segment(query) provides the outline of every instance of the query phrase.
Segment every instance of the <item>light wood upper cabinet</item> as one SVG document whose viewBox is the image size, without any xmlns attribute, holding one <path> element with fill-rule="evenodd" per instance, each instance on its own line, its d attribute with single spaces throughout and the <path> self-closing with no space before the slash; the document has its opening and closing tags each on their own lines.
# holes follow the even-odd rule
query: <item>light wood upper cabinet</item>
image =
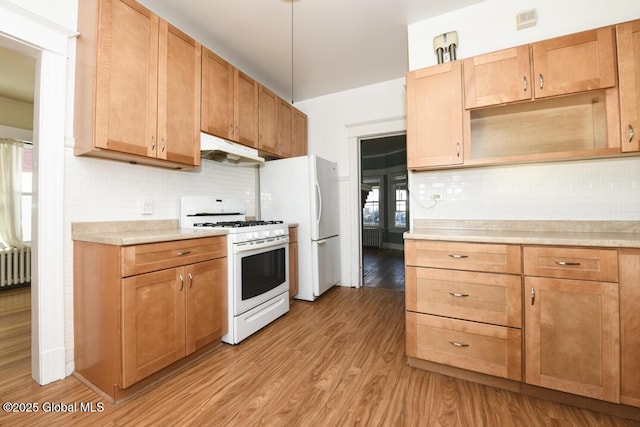
<svg viewBox="0 0 640 427">
<path fill-rule="evenodd" d="M 266 152 L 275 154 L 277 152 L 278 136 L 278 119 L 279 97 L 274 93 L 260 84 L 259 89 L 258 109 L 259 135 L 259 149 Z"/>
<path fill-rule="evenodd" d="M 414 71 L 407 74 L 406 80 L 407 102 L 407 161 L 409 170 L 439 166 L 462 164 L 463 160 L 463 109 L 462 82 L 462 61 L 454 61 Z"/>
<path fill-rule="evenodd" d="M 278 98 L 278 141 L 275 154 L 282 157 L 290 157 L 292 152 L 293 112 L 293 107 L 286 101 L 281 98 Z"/>
<path fill-rule="evenodd" d="M 229 63 L 206 48 L 202 48 L 202 105 L 201 130 L 208 133 L 227 139 L 233 139 L 234 131 L 234 67 Z"/>
<path fill-rule="evenodd" d="M 203 47 L 202 72 L 202 107 L 201 130 L 216 136 L 243 144 L 257 149 L 258 133 L 258 83 L 253 79 L 208 49 Z"/>
<path fill-rule="evenodd" d="M 294 108 L 293 111 L 293 131 L 291 155 L 293 157 L 302 156 L 307 154 L 307 116 L 302 112 Z"/>
<path fill-rule="evenodd" d="M 539 98 L 608 88 L 616 86 L 614 30 L 613 26 L 601 28 L 551 39 L 532 44 L 533 72 L 535 97 Z"/>
<path fill-rule="evenodd" d="M 198 166 L 200 162 L 199 133 L 200 128 L 201 60 L 201 47 L 199 43 L 165 21 L 160 20 L 158 100 L 158 134 L 159 144 L 156 157 L 174 162 Z"/>
<path fill-rule="evenodd" d="M 485 106 L 532 99 L 533 91 L 531 79 L 531 68 L 529 46 L 525 45 L 464 59 L 465 108 L 470 109 Z"/>
<path fill-rule="evenodd" d="M 620 24 L 616 26 L 620 101 L 621 137 L 621 151 L 626 152 L 640 151 L 640 35 L 640 20 Z"/>
<path fill-rule="evenodd" d="M 77 47 L 75 104 L 75 154 L 104 157 L 170 167 L 199 166 L 199 130 L 201 65 L 199 44 L 133 0 L 94 0 L 79 3 L 79 35 Z"/>
</svg>

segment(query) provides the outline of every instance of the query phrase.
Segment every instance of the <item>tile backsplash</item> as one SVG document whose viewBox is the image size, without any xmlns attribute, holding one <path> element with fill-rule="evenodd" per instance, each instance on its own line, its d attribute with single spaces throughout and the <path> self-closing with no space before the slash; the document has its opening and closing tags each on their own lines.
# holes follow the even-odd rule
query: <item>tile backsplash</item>
<svg viewBox="0 0 640 427">
<path fill-rule="evenodd" d="M 439 171 L 417 172 L 410 174 L 410 216 L 415 219 L 498 219 L 529 220 L 640 220 L 640 158 L 619 158 L 539 164 L 532 164 Z M 441 200 L 434 202 L 431 197 L 435 193 L 441 195 Z"/>
</svg>

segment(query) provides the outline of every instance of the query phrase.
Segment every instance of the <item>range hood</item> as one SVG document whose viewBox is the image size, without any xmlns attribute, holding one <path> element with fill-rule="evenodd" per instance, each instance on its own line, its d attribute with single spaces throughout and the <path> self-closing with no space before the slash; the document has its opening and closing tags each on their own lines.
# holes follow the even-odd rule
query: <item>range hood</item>
<svg viewBox="0 0 640 427">
<path fill-rule="evenodd" d="M 217 137 L 201 132 L 201 158 L 211 160 L 232 164 L 240 166 L 247 165 L 254 165 L 264 163 L 265 159 L 259 156 L 257 150 L 252 148 L 248 147 Z"/>
</svg>

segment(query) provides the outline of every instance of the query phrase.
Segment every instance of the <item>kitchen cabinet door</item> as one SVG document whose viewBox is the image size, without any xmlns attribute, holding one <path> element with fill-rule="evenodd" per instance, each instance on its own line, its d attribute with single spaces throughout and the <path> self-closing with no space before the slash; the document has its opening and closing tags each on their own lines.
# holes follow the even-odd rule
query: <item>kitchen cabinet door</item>
<svg viewBox="0 0 640 427">
<path fill-rule="evenodd" d="M 631 152 L 640 151 L 640 36 L 640 20 L 620 24 L 616 28 L 617 40 L 620 106 L 621 126 L 621 152 Z"/>
<path fill-rule="evenodd" d="M 275 153 L 281 157 L 290 157 L 292 150 L 293 112 L 293 107 L 286 101 L 281 98 L 278 98 L 278 141 Z"/>
<path fill-rule="evenodd" d="M 259 88 L 258 109 L 259 149 L 266 152 L 274 155 L 277 153 L 278 135 L 278 112 L 279 104 L 277 95 L 265 87 L 260 84 Z"/>
<path fill-rule="evenodd" d="M 186 266 L 184 278 L 187 292 L 186 313 L 186 354 L 190 354 L 206 345 L 218 340 L 227 333 L 227 258 L 218 259 Z"/>
<path fill-rule="evenodd" d="M 122 388 L 125 388 L 167 366 L 185 356 L 185 282 L 184 269 L 180 267 L 130 277 L 122 280 L 122 301 L 123 369 Z"/>
<path fill-rule="evenodd" d="M 532 44 L 534 90 L 535 98 L 540 98 L 614 87 L 616 83 L 615 66 L 615 47 L 612 26 L 554 38 Z"/>
<path fill-rule="evenodd" d="M 200 164 L 200 137 L 201 77 L 201 48 L 200 44 L 163 20 L 160 20 L 158 100 L 158 142 L 157 157 L 163 159 L 196 166 Z"/>
<path fill-rule="evenodd" d="M 216 136 L 227 139 L 233 139 L 234 133 L 234 67 L 229 63 L 206 48 L 202 48 L 202 103 L 201 130 Z"/>
<path fill-rule="evenodd" d="M 307 154 L 307 115 L 294 108 L 293 111 L 293 130 L 291 155 L 292 157 L 303 156 Z"/>
<path fill-rule="evenodd" d="M 95 147 L 123 153 L 152 157 L 156 157 L 157 141 L 157 120 L 158 38 L 159 18 L 148 10 L 133 0 L 111 0 L 99 8 L 100 33 L 97 39 L 97 51 L 95 113 Z M 79 61 L 90 62 L 92 58 L 80 58 Z"/>
<path fill-rule="evenodd" d="M 237 69 L 234 70 L 234 117 L 235 127 L 234 140 L 246 146 L 254 148 L 258 148 L 258 97 L 259 85 L 254 79 Z"/>
<path fill-rule="evenodd" d="M 620 265 L 620 280 L 619 284 L 620 300 L 621 344 L 621 403 L 640 407 L 640 357 L 638 357 L 638 349 L 640 349 L 640 308 L 640 249 L 621 249 L 619 257 Z"/>
<path fill-rule="evenodd" d="M 462 85 L 462 61 L 454 61 L 407 73 L 406 83 L 407 87 L 407 161 L 408 169 L 421 169 L 437 166 L 463 164 L 463 108 Z"/>
<path fill-rule="evenodd" d="M 618 283 L 535 277 L 525 277 L 525 325 L 526 383 L 612 402 L 620 402 L 620 349 Z"/>
<path fill-rule="evenodd" d="M 532 99 L 533 91 L 531 77 L 530 49 L 528 45 L 516 47 L 464 59 L 465 105 L 467 109 L 510 102 L 528 100 Z"/>
</svg>

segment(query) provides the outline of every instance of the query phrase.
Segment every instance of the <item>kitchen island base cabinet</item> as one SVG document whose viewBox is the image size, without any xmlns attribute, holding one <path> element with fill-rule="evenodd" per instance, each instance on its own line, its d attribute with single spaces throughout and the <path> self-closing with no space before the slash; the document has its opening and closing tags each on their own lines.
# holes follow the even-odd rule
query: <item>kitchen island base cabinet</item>
<svg viewBox="0 0 640 427">
<path fill-rule="evenodd" d="M 119 403 L 155 381 L 173 373 L 181 366 L 221 343 L 220 339 L 227 331 L 227 282 L 226 237 L 220 236 L 169 242 L 122 246 L 80 241 L 74 241 L 74 327 L 76 376 L 113 402 Z M 137 255 L 132 263 L 133 254 Z"/>
</svg>

